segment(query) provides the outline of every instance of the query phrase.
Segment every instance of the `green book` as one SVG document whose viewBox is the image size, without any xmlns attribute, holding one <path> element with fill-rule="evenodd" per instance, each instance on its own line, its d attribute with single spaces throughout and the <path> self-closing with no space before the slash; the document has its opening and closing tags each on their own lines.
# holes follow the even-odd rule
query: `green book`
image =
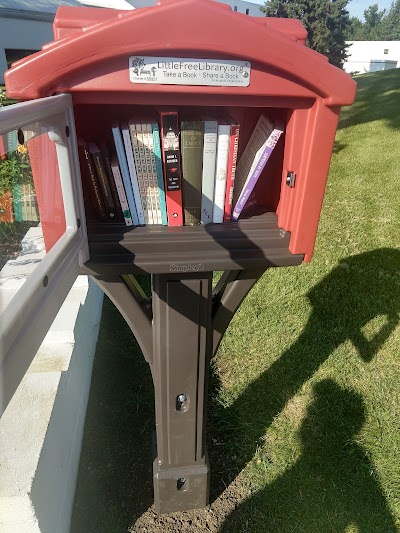
<svg viewBox="0 0 400 533">
<path fill-rule="evenodd" d="M 181 145 L 182 167 L 182 188 L 184 215 L 184 221 L 185 225 L 198 225 L 201 221 L 202 178 L 203 154 L 204 126 L 204 121 L 183 121 L 181 124 Z"/>
<path fill-rule="evenodd" d="M 22 199 L 21 188 L 20 184 L 15 184 L 12 191 L 13 205 L 14 217 L 15 221 L 21 221 L 23 220 L 22 215 Z"/>
</svg>

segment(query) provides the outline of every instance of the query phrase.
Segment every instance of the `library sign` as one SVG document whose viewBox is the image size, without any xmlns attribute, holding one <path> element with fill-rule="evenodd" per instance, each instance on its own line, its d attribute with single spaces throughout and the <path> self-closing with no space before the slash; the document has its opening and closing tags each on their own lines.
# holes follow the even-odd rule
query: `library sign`
<svg viewBox="0 0 400 533">
<path fill-rule="evenodd" d="M 161 57 L 139 56 L 131 56 L 129 59 L 129 74 L 131 83 L 140 83 L 184 85 L 226 86 L 239 87 L 245 87 L 249 86 L 250 80 L 251 64 L 247 61 L 222 60 L 212 59 L 178 58 Z"/>
</svg>

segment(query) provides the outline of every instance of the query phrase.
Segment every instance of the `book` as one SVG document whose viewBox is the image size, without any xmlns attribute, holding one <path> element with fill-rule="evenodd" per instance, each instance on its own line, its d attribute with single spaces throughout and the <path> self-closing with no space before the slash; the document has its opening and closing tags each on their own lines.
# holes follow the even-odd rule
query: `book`
<svg viewBox="0 0 400 533">
<path fill-rule="evenodd" d="M 181 126 L 181 146 L 182 168 L 182 197 L 185 225 L 199 225 L 201 220 L 202 173 L 203 159 L 204 121 L 182 121 Z"/>
<path fill-rule="evenodd" d="M 102 197 L 99 184 L 92 157 L 84 140 L 80 139 L 78 141 L 78 152 L 83 185 L 84 190 L 88 192 L 89 197 L 98 217 L 102 220 L 107 220 L 107 214 L 103 198 Z"/>
<path fill-rule="evenodd" d="M 104 202 L 107 215 L 110 218 L 114 218 L 116 214 L 115 210 L 115 206 L 113 201 L 110 187 L 106 171 L 105 165 L 101 151 L 97 144 L 93 142 L 89 142 L 88 145 L 89 152 L 91 153 L 97 175 L 98 179 L 99 186 L 101 191 Z"/>
<path fill-rule="evenodd" d="M 118 163 L 118 159 L 115 155 L 111 161 L 111 168 L 113 177 L 118 195 L 122 210 L 124 221 L 127 226 L 132 226 L 133 222 L 130 211 L 128 201 L 126 196 L 121 174 L 120 169 Z"/>
<path fill-rule="evenodd" d="M 26 210 L 27 208 L 26 217 L 27 215 L 26 221 L 32 221 L 36 222 L 39 220 L 37 211 L 36 194 L 34 188 L 29 182 L 25 187 L 26 201 Z"/>
<path fill-rule="evenodd" d="M 22 221 L 28 221 L 28 194 L 27 185 L 25 184 L 21 184 L 21 205 L 22 217 Z"/>
<path fill-rule="evenodd" d="M 143 194 L 142 202 L 146 205 L 147 215 L 147 224 L 155 224 L 153 213 L 154 208 L 152 198 L 152 194 L 150 180 L 148 171 L 146 158 L 145 139 L 146 132 L 145 129 L 145 125 L 137 122 L 135 125 L 139 162 L 138 164 L 140 169 Z"/>
<path fill-rule="evenodd" d="M 13 188 L 12 191 L 13 208 L 15 221 L 22 221 L 22 206 L 21 189 L 21 185 L 18 183 L 16 183 Z"/>
<path fill-rule="evenodd" d="M 7 190 L 0 196 L 0 222 L 14 222 L 14 218 L 13 213 L 11 192 Z"/>
<path fill-rule="evenodd" d="M 153 193 L 154 207 L 154 213 L 155 219 L 154 223 L 161 225 L 162 224 L 161 209 L 159 191 L 157 176 L 157 172 L 154 151 L 154 143 L 152 125 L 150 124 L 146 124 L 147 138 L 147 152 L 148 156 L 147 161 L 150 184 Z"/>
<path fill-rule="evenodd" d="M 113 124 L 112 128 L 112 132 L 117 153 L 117 156 L 122 179 L 124 186 L 126 197 L 128 202 L 129 208 L 134 225 L 138 225 L 139 223 L 131 184 L 130 179 L 126 156 L 124 148 L 123 141 L 120 129 L 117 124 Z"/>
<path fill-rule="evenodd" d="M 201 215 L 201 223 L 206 224 L 213 222 L 213 206 L 214 198 L 215 176 L 215 172 L 217 149 L 218 122 L 215 120 L 210 120 L 206 119 L 204 123 L 203 160 L 202 179 Z"/>
<path fill-rule="evenodd" d="M 238 151 L 239 141 L 240 125 L 235 122 L 231 124 L 230 140 L 229 155 L 228 160 L 227 175 L 225 197 L 224 216 L 222 221 L 227 222 L 231 219 L 233 196 L 234 186 L 236 171 Z"/>
<path fill-rule="evenodd" d="M 144 225 L 145 223 L 142 204 L 136 170 L 133 151 L 131 140 L 130 130 L 128 124 L 124 123 L 121 126 L 121 128 L 124 144 L 130 178 L 136 206 L 139 224 Z"/>
<path fill-rule="evenodd" d="M 166 205 L 164 182 L 161 151 L 160 136 L 159 127 L 157 122 L 153 122 L 151 126 L 152 126 L 153 143 L 154 148 L 153 150 L 156 169 L 159 199 L 160 203 L 161 221 L 162 225 L 167 225 L 168 223 Z"/>
<path fill-rule="evenodd" d="M 164 166 L 164 177 L 168 223 L 169 226 L 178 226 L 183 225 L 182 194 L 181 166 L 179 146 L 179 137 L 178 116 L 177 112 L 172 111 L 170 112 L 160 112 L 161 122 L 161 132 L 162 154 Z"/>
<path fill-rule="evenodd" d="M 115 208 L 115 219 L 122 219 L 123 215 L 118 194 L 113 175 L 111 165 L 111 158 L 109 148 L 107 142 L 101 142 L 100 147 L 103 157 L 105 165 L 108 181 L 110 188 Z"/>
<path fill-rule="evenodd" d="M 218 130 L 217 153 L 215 179 L 215 185 L 213 209 L 213 223 L 222 223 L 224 214 L 227 172 L 228 162 L 231 125 L 224 123 L 218 123 Z"/>
<path fill-rule="evenodd" d="M 237 174 L 233 198 L 234 207 L 232 217 L 233 220 L 237 220 L 246 204 L 271 154 L 284 130 L 283 122 L 278 122 L 274 125 L 265 115 L 261 115 L 237 166 Z"/>
<path fill-rule="evenodd" d="M 151 207 L 149 207 L 147 200 L 147 188 L 144 174 L 144 170 L 142 164 L 142 159 L 139 146 L 138 132 L 134 121 L 129 121 L 128 125 L 130 130 L 132 146 L 133 150 L 135 166 L 139 189 L 144 219 L 146 225 L 151 223 L 150 216 L 151 218 L 151 213 L 149 213 L 149 209 L 151 212 Z M 141 138 L 141 131 L 140 136 Z"/>
</svg>

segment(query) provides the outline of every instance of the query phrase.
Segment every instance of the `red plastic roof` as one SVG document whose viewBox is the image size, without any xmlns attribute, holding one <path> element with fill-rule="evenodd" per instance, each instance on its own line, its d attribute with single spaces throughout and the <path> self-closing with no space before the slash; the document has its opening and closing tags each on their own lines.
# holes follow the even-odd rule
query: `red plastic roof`
<svg viewBox="0 0 400 533">
<path fill-rule="evenodd" d="M 263 19 L 231 11 L 229 6 L 210 0 L 161 0 L 157 5 L 132 11 L 120 11 L 101 9 L 62 7 L 58 9 L 54 25 L 57 40 L 44 47 L 42 51 L 32 55 L 17 63 L 5 75 L 7 89 L 10 96 L 22 100 L 50 96 L 61 79 L 83 71 L 95 73 L 100 64 L 113 58 L 131 54 L 160 56 L 230 58 L 249 61 L 258 68 L 295 81 L 324 99 L 326 105 L 333 106 L 349 105 L 353 102 L 357 84 L 344 72 L 328 63 L 325 57 L 304 46 L 306 32 L 299 22 L 289 19 Z M 268 95 L 268 86 L 264 92 Z"/>
</svg>

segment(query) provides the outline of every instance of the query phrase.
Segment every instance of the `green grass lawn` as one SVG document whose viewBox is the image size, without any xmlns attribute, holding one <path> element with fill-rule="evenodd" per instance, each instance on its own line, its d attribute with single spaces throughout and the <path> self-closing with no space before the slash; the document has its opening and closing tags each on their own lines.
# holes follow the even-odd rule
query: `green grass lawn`
<svg viewBox="0 0 400 533">
<path fill-rule="evenodd" d="M 127 327 L 109 302 L 105 306 L 89 405 L 73 523 L 73 533 L 134 531 L 203 531 L 205 518 L 210 531 L 269 533 L 388 533 L 400 531 L 400 197 L 398 179 L 400 156 L 400 69 L 357 77 L 359 86 L 356 104 L 343 111 L 336 142 L 313 262 L 294 268 L 274 269 L 266 273 L 248 296 L 231 323 L 213 363 L 209 407 L 209 448 L 211 464 L 212 508 L 168 523 L 151 515 L 141 530 L 140 523 L 152 499 L 150 441 L 154 420 L 150 374 Z"/>
<path fill-rule="evenodd" d="M 12 99 L 7 96 L 5 87 L 4 85 L 0 85 L 0 106 L 4 106 L 12 104 L 17 102 L 16 100 Z"/>
</svg>

